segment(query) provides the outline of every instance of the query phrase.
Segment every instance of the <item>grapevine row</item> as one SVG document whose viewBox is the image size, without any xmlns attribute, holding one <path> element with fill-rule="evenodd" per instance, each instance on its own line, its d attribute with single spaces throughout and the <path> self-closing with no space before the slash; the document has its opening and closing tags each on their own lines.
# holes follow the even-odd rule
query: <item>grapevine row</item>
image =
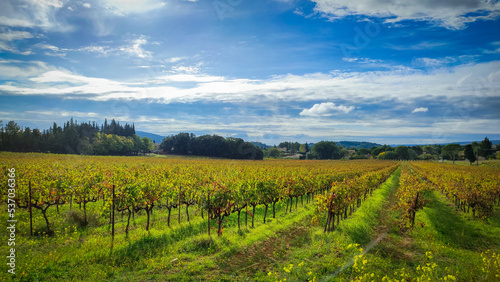
<svg viewBox="0 0 500 282">
<path fill-rule="evenodd" d="M 8 155 L 2 160 L 4 169 L 15 167 L 18 172 L 19 182 L 17 201 L 19 207 L 26 208 L 30 206 L 41 210 L 46 222 L 47 232 L 51 232 L 47 211 L 50 207 L 76 203 L 81 207 L 85 215 L 87 203 L 102 201 L 101 214 L 105 216 L 110 215 L 113 204 L 116 211 L 128 211 L 127 233 L 131 213 L 144 210 L 148 217 L 146 229 L 150 226 L 150 215 L 156 207 L 168 210 L 167 224 L 170 225 L 172 209 L 179 209 L 178 221 L 180 222 L 181 207 L 185 207 L 186 218 L 189 222 L 189 207 L 194 206 L 209 220 L 218 220 L 218 234 L 221 235 L 223 218 L 233 213 L 238 213 L 238 226 L 240 212 L 244 210 L 251 214 L 253 227 L 255 208 L 261 205 L 265 207 L 264 221 L 270 207 L 275 218 L 275 204 L 280 201 L 287 201 L 287 211 L 293 211 L 293 200 L 297 204 L 305 195 L 307 203 L 315 195 L 329 190 L 333 182 L 341 191 L 342 182 L 352 179 L 366 182 L 363 186 L 372 187 L 379 177 L 365 175 L 394 166 L 394 162 L 360 161 L 346 162 L 310 161 L 305 162 L 273 161 L 259 162 L 245 161 L 150 159 L 139 161 L 133 158 L 107 157 L 73 157 L 38 154 L 16 155 Z M 358 199 L 369 190 L 361 189 L 354 189 L 351 194 L 345 194 L 346 202 L 350 204 L 352 199 Z M 31 188 L 31 202 L 29 202 L 29 188 Z"/>
<path fill-rule="evenodd" d="M 442 164 L 422 162 L 412 162 L 411 166 L 420 176 L 433 184 L 437 189 L 454 203 L 456 207 L 464 212 L 471 212 L 474 218 L 477 216 L 484 218 L 492 216 L 495 204 L 500 205 L 500 171 L 494 168 L 465 166 L 444 165 Z"/>
<path fill-rule="evenodd" d="M 324 232 L 329 232 L 335 230 L 335 219 L 338 225 L 341 219 L 347 219 L 348 213 L 350 214 L 361 205 L 362 200 L 366 200 L 367 196 L 372 194 L 373 190 L 380 186 L 391 175 L 392 175 L 399 165 L 400 164 L 394 163 L 392 165 L 377 171 L 366 173 L 362 175 L 351 178 L 347 178 L 333 183 L 330 189 L 324 194 L 317 195 L 316 210 L 318 214 L 326 210 L 327 214 L 327 218 L 324 229 Z"/>
</svg>

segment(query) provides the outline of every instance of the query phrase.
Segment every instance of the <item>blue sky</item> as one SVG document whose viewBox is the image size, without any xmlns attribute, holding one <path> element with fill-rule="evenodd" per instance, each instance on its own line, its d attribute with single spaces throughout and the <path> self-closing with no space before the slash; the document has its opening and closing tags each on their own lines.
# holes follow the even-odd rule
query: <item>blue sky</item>
<svg viewBox="0 0 500 282">
<path fill-rule="evenodd" d="M 14 120 L 24 127 L 47 129 L 54 121 L 61 123 L 70 120 L 103 122 L 105 118 L 135 123 L 137 130 L 166 135 L 182 132 L 240 137 L 246 140 L 275 144 L 281 141 L 316 142 L 322 140 L 351 140 L 393 144 L 423 144 L 500 138 L 500 2 L 476 0 L 414 1 L 358 0 L 266 0 L 147 0 L 143 1 L 123 0 L 68 1 L 60 0 L 3 0 L 0 16 L 0 121 Z"/>
</svg>

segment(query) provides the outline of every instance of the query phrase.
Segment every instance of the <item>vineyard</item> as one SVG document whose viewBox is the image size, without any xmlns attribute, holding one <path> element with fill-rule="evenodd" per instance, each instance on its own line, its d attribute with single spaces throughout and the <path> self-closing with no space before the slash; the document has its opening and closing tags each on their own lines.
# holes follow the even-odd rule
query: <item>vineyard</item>
<svg viewBox="0 0 500 282">
<path fill-rule="evenodd" d="M 215 280 L 306 281 L 333 280 L 367 280 L 408 281 L 419 278 L 467 280 L 472 277 L 487 280 L 500 274 L 498 253 L 500 246 L 500 171 L 494 168 L 457 166 L 426 162 L 401 162 L 374 160 L 344 161 L 309 161 L 281 160 L 249 161 L 138 157 L 103 157 L 2 153 L 0 181 L 3 185 L 15 176 L 15 200 L 17 224 L 16 253 L 16 274 L 7 276 L 7 266 L 3 266 L 0 276 L 17 280 Z M 437 249 L 446 256 L 438 261 L 432 255 Z M 1 202 L 8 203 L 8 193 L 3 193 Z M 9 216 L 4 211 L 1 218 L 6 223 Z M 9 252 L 5 242 L 1 252 Z"/>
</svg>

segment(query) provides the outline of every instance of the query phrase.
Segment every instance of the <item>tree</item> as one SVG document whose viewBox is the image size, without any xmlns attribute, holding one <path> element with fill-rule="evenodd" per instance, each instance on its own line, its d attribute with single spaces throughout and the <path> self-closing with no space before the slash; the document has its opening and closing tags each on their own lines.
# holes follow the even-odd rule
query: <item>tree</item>
<svg viewBox="0 0 500 282">
<path fill-rule="evenodd" d="M 395 151 L 398 156 L 398 159 L 403 160 L 408 160 L 410 156 L 409 150 L 408 147 L 404 146 L 399 146 L 397 147 L 396 147 Z"/>
<path fill-rule="evenodd" d="M 320 159 L 339 159 L 343 157 L 341 153 L 341 147 L 337 147 L 335 143 L 330 141 L 320 141 L 312 146 L 311 151 L 311 152 L 315 158 Z"/>
<path fill-rule="evenodd" d="M 377 159 L 387 159 L 385 157 L 386 153 L 387 152 L 382 152 L 378 154 Z"/>
<path fill-rule="evenodd" d="M 143 152 L 146 153 L 147 153 L 153 150 L 154 148 L 154 146 L 151 140 L 152 139 L 146 138 L 148 137 L 144 137 L 142 138 L 143 148 Z"/>
<path fill-rule="evenodd" d="M 275 148 L 270 148 L 268 152 L 270 158 L 279 158 L 281 155 L 281 151 L 279 149 Z"/>
<path fill-rule="evenodd" d="M 434 150 L 432 146 L 428 145 L 426 147 L 425 145 L 422 149 L 424 150 L 422 151 L 428 154 L 434 154 Z"/>
<path fill-rule="evenodd" d="M 189 151 L 189 144 L 191 140 L 195 138 L 194 134 L 184 133 L 179 133 L 179 134 L 166 137 L 162 142 L 161 146 L 160 147 L 164 152 L 177 154 L 182 155 L 187 155 Z"/>
<path fill-rule="evenodd" d="M 300 144 L 299 151 L 299 152 L 303 154 L 307 153 L 307 144 L 302 144 L 301 146 Z"/>
<path fill-rule="evenodd" d="M 481 156 L 485 157 L 486 158 L 490 153 L 491 155 L 492 149 L 492 143 L 486 136 L 485 138 L 480 144 L 481 152 Z"/>
<path fill-rule="evenodd" d="M 18 147 L 20 144 L 19 140 L 20 138 L 20 127 L 17 123 L 13 121 L 9 121 L 5 128 L 5 136 L 7 143 L 5 150 L 6 149 L 12 151 L 18 151 Z"/>
<path fill-rule="evenodd" d="M 442 147 L 442 153 L 451 157 L 453 161 L 453 165 L 455 162 L 455 160 L 458 154 L 461 150 L 462 148 L 460 144 L 448 144 Z"/>
<path fill-rule="evenodd" d="M 476 156 L 474 152 L 474 150 L 471 144 L 469 144 L 465 146 L 464 155 L 469 161 L 471 165 L 476 161 Z"/>
<path fill-rule="evenodd" d="M 375 148 L 371 151 L 371 155 L 376 156 L 383 152 L 391 151 L 395 150 L 390 146 L 388 145 L 385 145 Z"/>
<path fill-rule="evenodd" d="M 475 141 L 471 143 L 471 144 L 476 156 L 476 166 L 478 166 L 478 162 L 480 154 L 479 154 L 481 149 L 480 148 L 480 144 L 477 142 Z"/>
<path fill-rule="evenodd" d="M 423 153 L 423 149 L 422 146 L 412 146 L 408 148 L 416 153 L 414 154 L 417 155 L 417 156 L 422 154 Z M 410 151 L 410 155 L 412 155 L 411 153 Z"/>
<path fill-rule="evenodd" d="M 40 145 L 42 138 L 42 134 L 40 130 L 36 128 L 34 130 L 33 128 L 32 134 L 33 148 L 32 148 L 34 152 L 39 152 L 40 150 Z"/>
<path fill-rule="evenodd" d="M 361 155 L 365 155 L 370 154 L 371 151 L 369 149 L 363 148 L 361 148 L 357 150 L 356 153 L 357 154 Z"/>
<path fill-rule="evenodd" d="M 398 160 L 399 158 L 399 154 L 394 151 L 387 151 L 385 155 L 385 158 L 389 160 Z"/>
<path fill-rule="evenodd" d="M 73 124 L 73 120 L 71 120 L 71 124 L 67 127 L 66 128 L 65 127 L 63 141 L 64 139 L 64 149 L 66 153 L 76 153 L 78 142 L 79 144 L 79 135 L 75 125 Z"/>
</svg>

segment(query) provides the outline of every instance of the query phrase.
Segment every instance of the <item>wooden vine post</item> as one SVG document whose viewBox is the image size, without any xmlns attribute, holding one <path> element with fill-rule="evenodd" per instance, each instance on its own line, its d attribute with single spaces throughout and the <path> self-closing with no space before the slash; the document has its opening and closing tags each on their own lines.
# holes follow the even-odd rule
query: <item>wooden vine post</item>
<svg viewBox="0 0 500 282">
<path fill-rule="evenodd" d="M 179 213 L 178 214 L 178 224 L 180 224 L 181 212 L 181 197 L 182 187 L 180 184 L 179 189 L 178 204 Z"/>
<path fill-rule="evenodd" d="M 210 191 L 211 190 L 207 189 L 207 216 L 208 226 L 207 224 L 208 228 L 208 234 L 210 237 Z"/>
<path fill-rule="evenodd" d="M 112 190 L 112 221 L 112 240 L 114 240 L 115 222 L 115 186 L 113 183 Z"/>
<path fill-rule="evenodd" d="M 30 233 L 31 237 L 33 236 L 32 219 L 32 209 L 31 204 L 32 200 L 31 187 L 31 181 L 29 181 L 29 199 L 28 206 L 30 217 Z"/>
</svg>

